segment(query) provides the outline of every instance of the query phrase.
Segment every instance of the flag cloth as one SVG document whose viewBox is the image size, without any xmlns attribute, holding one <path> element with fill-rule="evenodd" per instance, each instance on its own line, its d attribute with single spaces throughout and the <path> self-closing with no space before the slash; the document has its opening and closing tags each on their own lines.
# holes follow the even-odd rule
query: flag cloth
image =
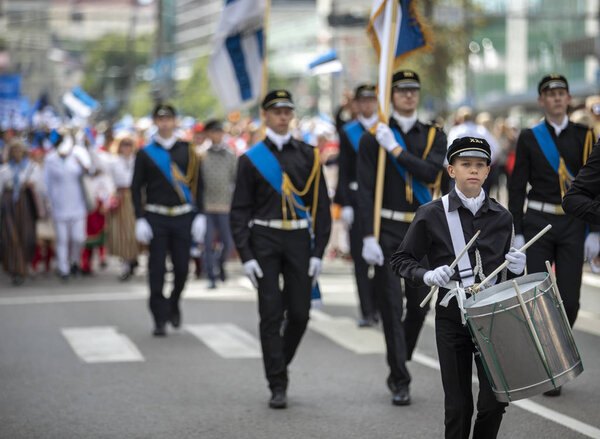
<svg viewBox="0 0 600 439">
<path fill-rule="evenodd" d="M 264 47 L 263 43 L 264 33 L 265 0 L 225 0 L 225 5 L 213 39 L 213 51 L 209 63 L 208 72 L 210 80 L 222 104 L 228 111 L 246 108 L 255 104 L 260 96 L 261 90 L 264 53 Z"/>
<path fill-rule="evenodd" d="M 372 10 L 369 23 L 367 27 L 367 34 L 371 41 L 379 60 L 378 93 L 378 100 L 381 116 L 385 106 L 385 94 L 390 92 L 387 85 L 391 80 L 390 73 L 399 67 L 401 62 L 408 56 L 417 51 L 431 48 L 427 31 L 421 23 L 414 2 L 410 0 L 373 0 Z M 393 2 L 398 2 L 398 9 L 395 35 L 391 35 L 392 22 L 392 10 Z M 393 59 L 388 59 L 390 45 L 395 48 Z"/>
<path fill-rule="evenodd" d="M 337 53 L 335 49 L 331 49 L 330 51 L 320 56 L 313 61 L 308 65 L 308 72 L 313 76 L 322 74 L 337 73 L 343 71 L 343 66 L 341 62 L 338 57 Z"/>
<path fill-rule="evenodd" d="M 63 95 L 62 100 L 63 104 L 76 116 L 82 119 L 88 118 L 92 113 L 94 111 L 99 108 L 98 102 L 85 93 L 81 87 L 75 87 L 71 90 Z"/>
</svg>

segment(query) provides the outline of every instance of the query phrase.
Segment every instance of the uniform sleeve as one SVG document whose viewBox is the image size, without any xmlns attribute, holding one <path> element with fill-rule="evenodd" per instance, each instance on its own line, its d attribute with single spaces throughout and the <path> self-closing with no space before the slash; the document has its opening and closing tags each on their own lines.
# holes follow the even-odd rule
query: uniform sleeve
<svg viewBox="0 0 600 439">
<path fill-rule="evenodd" d="M 431 245 L 431 235 L 428 231 L 425 210 L 419 208 L 402 242 L 397 250 L 392 256 L 390 260 L 390 265 L 395 273 L 417 285 L 424 285 L 423 278 L 428 269 L 421 265 L 420 263 L 428 253 Z"/>
<path fill-rule="evenodd" d="M 447 147 L 447 140 L 445 134 L 441 131 L 436 129 L 436 132 L 431 150 L 424 160 L 420 157 L 405 149 L 397 158 L 398 163 L 411 173 L 416 178 L 423 183 L 430 184 L 435 182 L 439 173 L 442 169 Z"/>
<path fill-rule="evenodd" d="M 318 258 L 322 258 L 327 244 L 329 240 L 331 229 L 331 218 L 330 201 L 326 183 L 321 165 L 320 170 L 320 178 L 318 192 L 318 201 L 317 210 L 315 218 L 314 237 L 314 246 L 311 255 Z"/>
<path fill-rule="evenodd" d="M 243 155 L 238 158 L 237 173 L 230 214 L 230 226 L 233 238 L 243 263 L 255 258 L 250 245 L 250 232 L 249 223 L 252 218 L 254 198 L 255 175 L 253 166 L 247 156 Z"/>
<path fill-rule="evenodd" d="M 582 167 L 570 188 L 565 195 L 562 204 L 565 211 L 566 212 L 593 224 L 600 224 L 600 201 L 598 197 L 600 194 L 600 148 L 597 144 L 593 149 L 591 154 L 585 166 Z"/>
<path fill-rule="evenodd" d="M 376 180 L 378 154 L 379 146 L 374 136 L 370 133 L 364 133 L 361 137 L 359 143 L 359 148 L 357 160 L 357 173 L 358 187 L 357 198 L 359 210 L 363 224 L 363 228 L 364 236 L 373 235 L 374 231 L 374 199 Z"/>
<path fill-rule="evenodd" d="M 353 149 L 348 138 L 342 128 L 339 132 L 340 145 L 339 146 L 339 164 L 338 181 L 336 191 L 334 198 L 334 202 L 343 206 L 347 206 L 350 205 L 350 198 L 348 193 L 350 180 L 349 175 L 349 154 L 354 152 L 349 150 L 349 148 Z"/>
<path fill-rule="evenodd" d="M 142 218 L 144 215 L 144 211 L 142 205 L 142 192 L 146 179 L 146 168 L 145 163 L 146 153 L 140 150 L 136 155 L 134 167 L 134 171 L 132 179 L 131 188 L 132 201 L 133 203 L 136 218 Z"/>
<path fill-rule="evenodd" d="M 532 130 L 524 130 L 519 136 L 517 143 L 515 161 L 513 172 L 510 179 L 508 187 L 509 191 L 509 201 L 508 205 L 510 213 L 512 214 L 515 228 L 515 234 L 522 234 L 523 207 L 526 196 L 526 188 L 530 175 L 530 154 L 526 137 Z"/>
</svg>

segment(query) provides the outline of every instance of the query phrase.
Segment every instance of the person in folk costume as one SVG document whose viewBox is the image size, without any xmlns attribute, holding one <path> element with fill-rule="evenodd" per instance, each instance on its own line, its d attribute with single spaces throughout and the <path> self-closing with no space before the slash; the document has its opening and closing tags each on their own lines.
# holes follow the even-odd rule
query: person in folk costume
<svg viewBox="0 0 600 439">
<path fill-rule="evenodd" d="M 36 247 L 34 256 L 31 264 L 33 273 L 37 272 L 38 264 L 43 261 L 46 275 L 51 272 L 51 263 L 54 256 L 55 238 L 54 226 L 51 218 L 49 214 L 49 202 L 45 191 L 37 193 L 38 197 L 39 218 L 36 224 Z M 38 165 L 42 176 L 45 158 L 45 149 L 42 146 L 32 149 L 28 157 Z M 46 137 L 42 141 L 46 141 L 47 134 L 43 133 Z"/>
<path fill-rule="evenodd" d="M 83 275 L 92 275 L 94 249 L 98 249 L 100 265 L 102 269 L 106 268 L 106 217 L 109 207 L 111 196 L 116 188 L 109 170 L 111 169 L 109 155 L 106 151 L 98 149 L 90 148 L 91 144 L 90 140 L 80 131 L 81 142 L 85 144 L 91 155 L 94 172 L 90 179 L 90 195 L 94 205 L 94 209 L 88 213 L 86 226 L 87 236 L 85 246 L 81 258 L 81 271 Z"/>
<path fill-rule="evenodd" d="M 475 346 L 459 305 L 477 280 L 481 281 L 506 260 L 510 261 L 507 268 L 482 288 L 521 274 L 526 264 L 526 256 L 511 246 L 513 231 L 511 214 L 499 203 L 486 194 L 482 186 L 490 171 L 491 155 L 490 147 L 485 139 L 469 137 L 457 138 L 450 146 L 447 153 L 449 175 L 455 182 L 455 187 L 445 196 L 419 207 L 402 243 L 391 259 L 392 270 L 411 282 L 440 287 L 436 306 L 435 331 L 444 395 L 445 439 L 468 439 L 470 434 L 473 410 L 472 383 L 472 364 L 475 357 L 479 387 L 476 418 L 473 430 L 473 439 L 496 439 L 506 404 L 496 400 L 480 357 L 474 354 Z M 468 253 L 465 265 L 456 270 L 449 268 L 457 254 L 479 229 L 480 234 Z M 449 291 L 447 284 L 451 281 L 461 281 L 462 288 Z M 422 263 L 425 258 L 429 264 Z"/>
<path fill-rule="evenodd" d="M 140 150 L 136 155 L 131 187 L 131 193 L 136 217 L 135 234 L 138 241 L 149 246 L 148 274 L 150 290 L 149 306 L 153 317 L 155 326 L 153 334 L 158 337 L 166 335 L 166 323 L 170 322 L 173 327 L 177 328 L 181 325 L 180 297 L 184 288 L 189 268 L 190 250 L 192 235 L 195 241 L 202 242 L 206 227 L 203 198 L 203 182 L 198 157 L 189 143 L 179 140 L 174 134 L 176 124 L 174 107 L 165 103 L 156 106 L 153 112 L 153 120 L 159 130 L 151 142 Z M 165 260 L 168 252 L 173 264 L 174 282 L 170 297 L 166 298 L 163 294 L 165 271 Z M 145 206 L 142 202 L 142 192 L 145 188 Z"/>
<path fill-rule="evenodd" d="M 132 202 L 131 189 L 137 146 L 137 139 L 128 133 L 119 133 L 111 145 L 110 172 L 116 188 L 114 193 L 109 202 L 107 220 L 107 245 L 109 254 L 120 257 L 122 262 L 122 269 L 119 279 L 126 282 L 133 274 L 138 264 L 137 260 L 139 253 L 140 247 L 135 237 L 135 223 L 136 219 Z"/>
<path fill-rule="evenodd" d="M 411 357 L 428 309 L 418 306 L 428 291 L 422 286 L 415 286 L 406 280 L 403 293 L 400 279 L 394 275 L 388 263 L 392 254 L 399 246 L 411 222 L 417 207 L 431 200 L 431 186 L 439 187 L 446 146 L 446 137 L 443 132 L 432 125 L 418 121 L 416 111 L 420 94 L 420 79 L 414 71 L 404 70 L 395 73 L 392 78 L 392 93 L 391 102 L 393 109 L 389 124 L 378 123 L 375 135 L 365 132 L 360 139 L 357 164 L 358 186 L 358 208 L 362 216 L 363 232 L 363 243 L 362 256 L 367 263 L 375 266 L 374 283 L 377 304 L 381 315 L 387 350 L 387 361 L 390 368 L 387 384 L 393 396 L 392 401 L 394 405 L 410 405 L 409 383 L 411 378 L 406 363 Z M 381 211 L 381 231 L 379 243 L 374 235 L 374 206 L 379 146 L 386 150 L 385 173 Z M 403 298 L 406 297 L 406 315 L 403 321 Z"/>
<path fill-rule="evenodd" d="M 235 188 L 230 213 L 231 230 L 243 264 L 243 271 L 258 290 L 260 323 L 259 327 L 266 377 L 272 394 L 268 406 L 275 409 L 287 407 L 288 366 L 292 360 L 308 323 L 312 289 L 316 284 L 321 268 L 321 261 L 330 233 L 331 225 L 330 204 L 317 149 L 292 137 L 289 129 L 294 113 L 292 97 L 287 90 L 274 90 L 265 95 L 262 106 L 266 128 L 266 137 L 239 158 Z M 283 288 L 280 287 L 280 275 L 283 275 Z"/>
<path fill-rule="evenodd" d="M 356 88 L 354 96 L 358 111 L 357 118 L 342 125 L 339 131 L 339 177 L 334 202 L 342 206 L 341 218 L 349 233 L 350 241 L 350 250 L 354 265 L 354 273 L 356 280 L 361 312 L 361 318 L 358 323 L 359 327 L 369 327 L 377 323 L 378 319 L 373 283 L 368 276 L 368 265 L 362 257 L 362 242 L 363 236 L 362 217 L 358 214 L 357 195 L 358 187 L 356 165 L 360 138 L 364 132 L 371 130 L 379 120 L 377 109 L 376 88 L 373 84 L 362 84 Z"/>
<path fill-rule="evenodd" d="M 509 209 L 513 216 L 515 225 L 515 247 L 519 248 L 545 226 L 551 224 L 553 228 L 527 250 L 527 268 L 529 273 L 546 272 L 545 260 L 554 263 L 558 287 L 561 293 L 569 323 L 573 326 L 577 317 L 584 259 L 591 259 L 597 255 L 600 249 L 598 226 L 591 226 L 586 237 L 586 223 L 564 212 L 561 203 L 574 178 L 586 162 L 591 152 L 595 138 L 593 132 L 589 127 L 568 121 L 567 111 L 571 100 L 567 79 L 563 75 L 553 74 L 544 77 L 538 84 L 538 102 L 546 117 L 537 125 L 520 133 L 517 143 L 514 169 L 509 184 Z M 545 393 L 548 396 L 559 396 L 561 391 L 560 387 Z M 525 198 L 527 210 L 524 215 Z M 532 188 L 527 192 L 528 183 Z"/>
<path fill-rule="evenodd" d="M 77 275 L 79 271 L 79 263 L 82 249 L 86 239 L 86 229 L 87 207 L 81 180 L 82 174 L 88 174 L 92 168 L 91 158 L 85 147 L 75 143 L 71 133 L 67 132 L 61 134 L 55 131 L 51 133 L 51 140 L 55 147 L 46 157 L 43 170 L 44 182 L 48 196 L 51 215 L 54 222 L 56 238 L 56 254 L 58 265 L 58 273 L 63 281 L 67 281 L 70 275 Z"/>
<path fill-rule="evenodd" d="M 13 285 L 20 285 L 24 282 L 28 265 L 32 262 L 36 247 L 36 222 L 38 218 L 38 196 L 43 196 L 43 186 L 41 169 L 38 164 L 28 158 L 28 149 L 20 139 L 16 137 L 9 141 L 5 147 L 6 163 L 0 166 L 0 256 L 3 269 L 11 276 Z"/>
<path fill-rule="evenodd" d="M 209 288 L 216 289 L 216 266 L 219 266 L 219 278 L 223 283 L 226 279 L 225 262 L 230 252 L 233 243 L 229 223 L 229 213 L 236 176 L 236 166 L 237 160 L 231 148 L 227 144 L 224 130 L 221 122 L 217 120 L 211 120 L 206 123 L 204 130 L 211 141 L 211 145 L 204 154 L 201 163 L 204 178 L 205 202 L 207 221 L 207 229 L 205 238 L 204 255 L 206 267 L 206 273 L 209 280 Z M 222 249 L 217 253 L 214 248 L 214 242 L 217 235 Z"/>
</svg>

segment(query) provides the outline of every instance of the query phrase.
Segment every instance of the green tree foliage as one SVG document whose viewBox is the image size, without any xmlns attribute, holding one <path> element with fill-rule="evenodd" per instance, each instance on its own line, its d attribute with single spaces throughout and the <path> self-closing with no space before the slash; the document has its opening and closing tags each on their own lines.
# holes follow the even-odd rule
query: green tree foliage
<svg viewBox="0 0 600 439">
<path fill-rule="evenodd" d="M 207 69 L 208 65 L 209 57 L 205 56 L 197 60 L 193 68 L 192 74 L 187 80 L 177 82 L 177 96 L 175 100 L 175 104 L 181 113 L 203 120 L 213 117 L 223 117 L 224 111 L 215 95 L 208 77 Z"/>
</svg>

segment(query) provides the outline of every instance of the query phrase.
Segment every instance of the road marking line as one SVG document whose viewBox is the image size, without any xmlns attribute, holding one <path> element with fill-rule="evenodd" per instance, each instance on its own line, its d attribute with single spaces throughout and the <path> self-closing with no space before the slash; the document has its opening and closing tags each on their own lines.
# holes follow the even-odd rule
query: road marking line
<svg viewBox="0 0 600 439">
<path fill-rule="evenodd" d="M 185 329 L 199 339 L 211 349 L 223 358 L 228 358 L 232 359 L 239 358 L 261 358 L 262 356 L 259 342 L 254 336 L 233 324 L 226 323 L 220 324 L 185 325 Z"/>
<path fill-rule="evenodd" d="M 144 358 L 133 342 L 126 336 L 117 332 L 116 327 L 82 327 L 62 328 L 61 331 L 75 353 L 86 363 L 123 362 L 127 362 L 144 361 Z"/>
<path fill-rule="evenodd" d="M 108 301 L 138 300 L 147 297 L 147 293 L 143 292 L 108 293 L 105 292 L 101 293 L 73 294 L 63 294 L 39 296 L 32 296 L 10 297 L 0 298 L 0 305 L 17 305 L 40 304 L 65 303 L 91 302 Z"/>
</svg>

